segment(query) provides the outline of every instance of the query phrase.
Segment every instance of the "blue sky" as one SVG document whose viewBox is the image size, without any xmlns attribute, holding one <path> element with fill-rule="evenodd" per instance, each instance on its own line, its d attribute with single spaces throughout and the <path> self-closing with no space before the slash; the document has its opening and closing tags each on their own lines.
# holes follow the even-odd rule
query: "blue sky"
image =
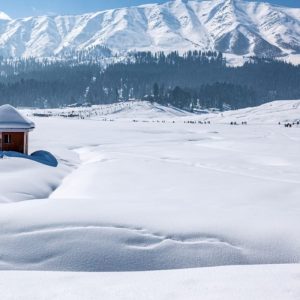
<svg viewBox="0 0 300 300">
<path fill-rule="evenodd" d="M 167 2 L 164 0 L 94 0 L 0 0 L 0 11 L 3 11 L 13 18 L 25 17 L 27 16 L 49 14 L 77 14 L 94 11 L 112 8 L 136 5 L 155 2 L 160 3 Z M 267 2 L 289 6 L 300 7 L 300 0 L 268 0 Z"/>
</svg>

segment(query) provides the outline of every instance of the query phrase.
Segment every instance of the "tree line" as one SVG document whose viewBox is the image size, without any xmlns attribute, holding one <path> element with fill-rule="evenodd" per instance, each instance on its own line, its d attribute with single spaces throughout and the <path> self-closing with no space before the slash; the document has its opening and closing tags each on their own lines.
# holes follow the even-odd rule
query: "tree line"
<svg viewBox="0 0 300 300">
<path fill-rule="evenodd" d="M 107 104 L 134 99 L 148 100 L 189 110 L 201 108 L 235 109 L 257 105 L 270 101 L 281 99 L 300 99 L 300 67 L 281 61 L 259 58 L 251 58 L 242 66 L 236 67 L 228 66 L 222 53 L 212 52 L 190 51 L 182 55 L 175 51 L 170 54 L 145 52 L 130 53 L 126 58 L 110 59 L 109 65 L 103 64 L 103 49 L 96 49 L 91 53 L 81 53 L 80 56 L 70 53 L 67 59 L 24 59 L 14 60 L 0 59 L 0 104 L 7 103 L 17 106 L 52 107 L 59 107 L 75 103 Z"/>
</svg>

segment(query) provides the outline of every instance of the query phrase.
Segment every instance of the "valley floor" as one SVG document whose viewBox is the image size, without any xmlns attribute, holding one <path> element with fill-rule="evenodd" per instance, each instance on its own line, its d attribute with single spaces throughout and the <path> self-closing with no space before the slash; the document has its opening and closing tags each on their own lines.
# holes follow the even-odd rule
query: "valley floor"
<svg viewBox="0 0 300 300">
<path fill-rule="evenodd" d="M 300 227 L 300 131 L 298 127 L 288 128 L 273 124 L 251 124 L 251 119 L 247 119 L 249 126 L 230 126 L 213 120 L 211 125 L 187 124 L 188 116 L 165 117 L 166 123 L 151 118 L 146 122 L 133 122 L 129 119 L 116 119 L 113 123 L 99 120 L 70 120 L 59 118 L 35 118 L 37 128 L 31 136 L 31 151 L 42 149 L 52 152 L 59 160 L 59 167 L 53 168 L 19 158 L 6 158 L 0 161 L 0 285 L 0 299 L 75 299 L 118 299 L 163 299 L 273 299 L 299 299 Z M 90 273 L 19 273 L 25 271 L 48 271 L 107 272 L 98 274 Z M 130 271 L 146 271 L 169 270 L 153 272 L 128 273 Z M 176 270 L 198 267 L 215 267 L 202 269 Z M 18 289 L 14 289 L 14 281 L 18 282 Z M 106 273 L 114 271 L 127 273 Z"/>
</svg>

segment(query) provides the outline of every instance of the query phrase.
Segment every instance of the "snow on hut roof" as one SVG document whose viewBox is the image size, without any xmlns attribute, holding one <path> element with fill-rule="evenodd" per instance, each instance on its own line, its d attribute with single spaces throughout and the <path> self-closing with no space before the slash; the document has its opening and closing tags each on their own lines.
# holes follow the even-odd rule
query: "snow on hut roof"
<svg viewBox="0 0 300 300">
<path fill-rule="evenodd" d="M 7 104 L 6 105 L 0 106 L 0 131 L 4 131 L 21 130 L 29 131 L 35 128 L 35 124 L 30 120 L 24 116 L 12 106 Z"/>
</svg>

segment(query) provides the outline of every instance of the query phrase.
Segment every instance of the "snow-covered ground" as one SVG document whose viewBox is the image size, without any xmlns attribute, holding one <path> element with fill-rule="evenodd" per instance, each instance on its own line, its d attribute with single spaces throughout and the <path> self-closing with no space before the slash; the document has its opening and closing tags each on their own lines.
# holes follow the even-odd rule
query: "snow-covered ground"
<svg viewBox="0 0 300 300">
<path fill-rule="evenodd" d="M 121 120 L 145 122 L 151 122 L 160 121 L 171 122 L 175 121 L 180 122 L 195 120 L 196 121 L 210 121 L 216 124 L 230 124 L 230 122 L 236 122 L 238 123 L 247 122 L 258 125 L 263 124 L 277 125 L 279 123 L 293 122 L 300 121 L 300 100 L 282 100 L 264 104 L 260 106 L 243 109 L 227 111 L 218 113 L 203 109 L 203 115 L 194 114 L 172 107 L 166 107 L 156 103 L 152 104 L 146 101 L 139 101 L 125 102 L 108 105 L 97 105 L 90 107 L 64 108 L 58 109 L 46 109 L 24 110 L 25 114 L 30 117 L 37 115 L 47 117 L 59 117 L 75 119 L 85 119 L 103 121 L 110 121 Z"/>
<path fill-rule="evenodd" d="M 103 116 L 82 120 L 57 117 L 33 118 L 37 128 L 31 135 L 31 152 L 41 149 L 52 152 L 60 160 L 57 169 L 14 157 L 0 160 L 0 270 L 68 271 L 121 271 L 172 270 L 146 273 L 95 274 L 23 273 L 0 272 L 0 299 L 19 299 L 18 292 L 23 293 L 23 299 L 34 299 L 33 292 L 37 289 L 41 299 L 98 299 L 99 294 L 108 296 L 104 299 L 131 298 L 167 299 L 175 295 L 180 298 L 220 299 L 222 292 L 230 299 L 297 299 L 300 295 L 300 237 L 299 233 L 300 219 L 300 127 L 285 128 L 277 123 L 297 119 L 299 101 L 286 101 L 266 105 L 261 107 L 215 115 L 193 116 L 169 108 L 158 113 L 157 106 L 142 104 L 107 114 L 108 119 L 113 118 L 115 122 L 103 121 Z M 227 122 L 234 118 L 249 121 L 249 126 L 229 126 Z M 233 267 L 223 267 L 176 271 L 170 269 L 221 266 L 226 265 L 245 265 Z M 211 119 L 211 125 L 187 124 L 188 119 L 201 120 Z M 19 290 L 13 289 L 13 279 L 24 278 Z M 291 264 L 284 266 L 266 266 L 266 264 Z M 70 283 L 70 289 L 64 289 L 64 282 Z"/>
<path fill-rule="evenodd" d="M 274 125 L 279 123 L 279 122 L 283 124 L 288 122 L 292 123 L 295 122 L 300 121 L 300 100 L 290 100 L 288 101 L 285 100 L 281 101 L 276 101 L 264 104 L 260 106 L 243 109 L 232 111 L 228 111 L 223 113 L 211 114 L 204 116 L 204 120 L 209 120 L 214 123 L 227 124 L 231 122 L 236 122 L 240 124 L 243 122 L 249 122 L 249 124 L 265 124 Z"/>
<path fill-rule="evenodd" d="M 129 101 L 106 105 L 95 105 L 91 107 L 69 107 L 57 109 L 46 109 L 24 110 L 24 113 L 30 116 L 55 117 L 60 117 L 78 119 L 103 120 L 108 120 L 124 119 L 132 121 L 134 120 L 153 121 L 153 119 L 169 119 L 186 116 L 192 116 L 192 114 L 182 110 L 172 107 L 168 107 L 155 103 L 152 104 L 146 101 Z"/>
<path fill-rule="evenodd" d="M 100 299 L 111 300 L 138 300 L 142 299 L 149 300 L 168 299 L 181 300 L 185 299 L 192 300 L 270 300 L 298 300 L 300 293 L 300 272 L 299 265 L 265 265 L 263 266 L 248 266 L 208 268 L 184 270 L 149 272 L 113 273 L 62 273 L 40 272 L 0 272 L 0 299 L 5 300 L 62 300 L 96 300 Z"/>
</svg>

